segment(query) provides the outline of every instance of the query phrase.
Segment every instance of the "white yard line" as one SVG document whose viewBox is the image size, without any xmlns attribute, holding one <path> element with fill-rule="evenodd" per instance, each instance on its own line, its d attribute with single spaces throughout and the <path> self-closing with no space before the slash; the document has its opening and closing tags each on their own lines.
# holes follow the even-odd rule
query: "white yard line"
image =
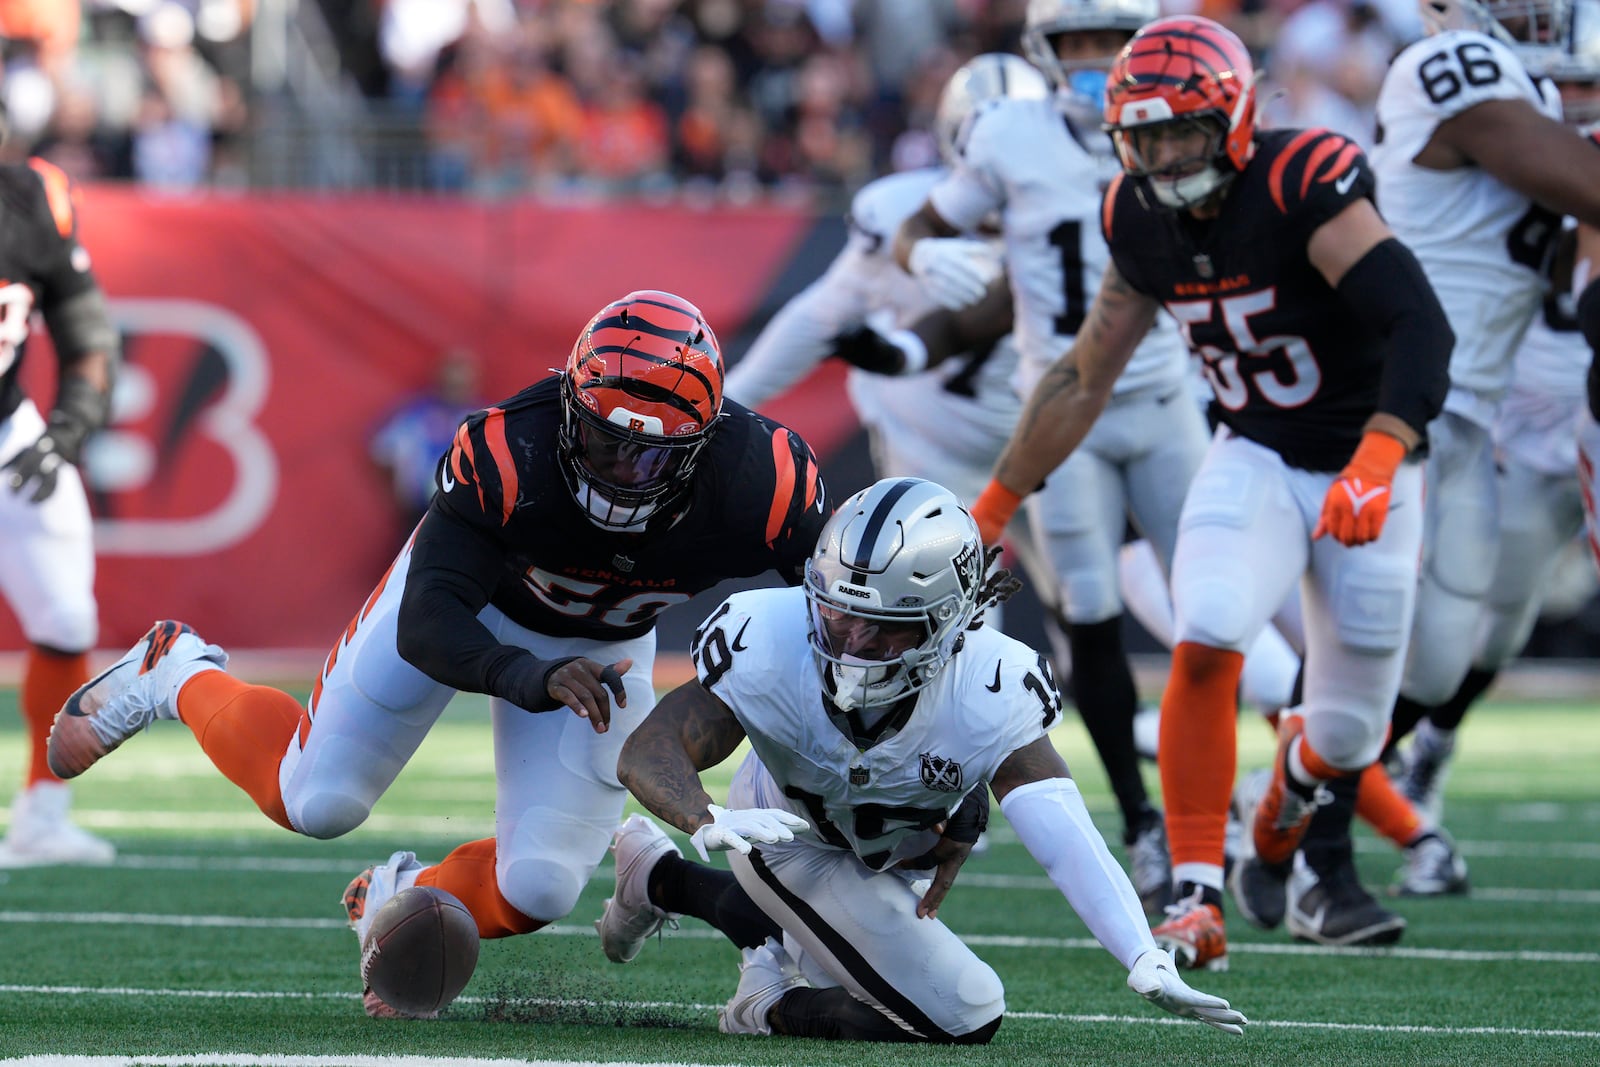
<svg viewBox="0 0 1600 1067">
<path fill-rule="evenodd" d="M 1557 1029 L 1476 1026 L 1462 1027 L 1398 1024 L 1346 1023 L 1333 1021 L 1252 1019 L 1249 1027 L 1407 1034 L 1460 1035 L 1492 1035 L 1559 1038 L 1600 1039 L 1600 1030 Z M 358 1000 L 354 993 L 271 993 L 225 990 L 182 990 L 105 987 L 0 985 L 0 994 L 34 994 L 68 996 L 130 996 L 229 999 Z M 371 1064 L 375 1067 L 404 1067 L 423 1062 L 410 1057 L 245 1057 L 238 1060 L 199 1056 L 167 1057 L 82 1057 L 72 1060 L 0 1060 L 0 1064 L 32 1063 L 135 1064 L 203 1064 L 207 1063 L 293 1065 Z M 1036 1012 L 1006 1012 L 1008 1018 L 1062 1022 L 1194 1026 L 1194 1022 L 1167 1015 L 1125 1015 Z M 690 1002 L 605 1000 L 582 998 L 540 998 L 529 1002 L 540 1006 L 713 1012 L 719 1005 Z M 439 1063 L 519 1063 L 527 1061 L 499 1060 L 435 1061 Z M 455 1003 L 464 1005 L 485 1004 L 482 997 L 460 997 Z M 568 1061 L 532 1061 L 541 1065 Z M 654 1067 L 677 1067 L 673 1065 L 650 1065 Z"/>
<path fill-rule="evenodd" d="M 1566 952 L 1531 950 L 1460 950 L 1413 947 L 1366 948 L 1339 948 L 1308 944 L 1266 943 L 1232 943 L 1229 953 L 1244 954 L 1416 959 L 1445 962 L 1526 962 L 1591 965 L 1600 963 L 1600 952 Z M 341 930 L 349 925 L 343 920 L 316 918 L 267 918 L 212 915 L 147 914 L 104 912 L 40 912 L 0 910 L 0 924 L 139 925 L 184 928 L 219 928 Z M 997 935 L 964 935 L 961 940 L 973 947 L 1105 951 L 1093 938 L 1046 938 Z M 537 936 L 598 937 L 591 924 L 557 924 L 542 929 Z M 723 935 L 709 928 L 692 928 L 662 935 L 670 939 L 720 940 Z"/>
<path fill-rule="evenodd" d="M 427 1056 L 292 1056 L 210 1053 L 193 1056 L 110 1056 L 42 1055 L 0 1060 L 0 1064 L 22 1067 L 180 1067 L 217 1065 L 221 1067 L 502 1067 L 507 1064 L 522 1067 L 697 1067 L 697 1065 L 624 1063 L 589 1061 L 499 1059 Z"/>
</svg>

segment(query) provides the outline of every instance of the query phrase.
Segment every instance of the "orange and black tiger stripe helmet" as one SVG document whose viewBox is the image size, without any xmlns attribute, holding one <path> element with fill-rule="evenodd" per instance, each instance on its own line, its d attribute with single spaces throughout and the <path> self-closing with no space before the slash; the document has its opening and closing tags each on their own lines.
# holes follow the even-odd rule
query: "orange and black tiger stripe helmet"
<svg viewBox="0 0 1600 1067">
<path fill-rule="evenodd" d="M 1143 168 L 1129 144 L 1128 131 L 1161 123 L 1202 119 L 1215 121 L 1221 132 L 1215 161 L 1233 171 L 1242 171 L 1253 155 L 1255 127 L 1255 74 L 1248 49 L 1234 33 L 1215 21 L 1199 16 L 1173 16 L 1152 21 L 1139 30 L 1115 59 L 1108 79 L 1104 115 L 1125 170 L 1136 176 L 1144 176 Z"/>
<path fill-rule="evenodd" d="M 724 364 L 717 339 L 698 307 L 681 297 L 661 291 L 641 289 L 603 307 L 580 332 L 564 371 L 561 389 L 564 403 L 561 451 L 569 484 L 592 521 L 605 528 L 637 532 L 651 517 L 686 490 L 695 463 L 722 414 Z"/>
</svg>

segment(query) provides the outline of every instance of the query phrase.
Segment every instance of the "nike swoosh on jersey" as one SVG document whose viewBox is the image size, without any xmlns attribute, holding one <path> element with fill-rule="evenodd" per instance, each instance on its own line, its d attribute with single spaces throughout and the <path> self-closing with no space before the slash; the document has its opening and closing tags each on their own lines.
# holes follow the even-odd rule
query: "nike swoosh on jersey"
<svg viewBox="0 0 1600 1067">
<path fill-rule="evenodd" d="M 985 687 L 989 692 L 998 693 L 1001 689 L 1001 662 L 997 660 L 996 665 L 995 674 L 993 682 Z"/>
<path fill-rule="evenodd" d="M 1354 167 L 1343 177 L 1338 180 L 1334 183 L 1336 190 L 1341 196 L 1347 194 L 1359 173 L 1359 167 Z"/>
<path fill-rule="evenodd" d="M 741 651 L 746 650 L 747 646 L 742 642 L 742 638 L 748 627 L 751 621 L 748 617 L 736 635 L 731 646 L 732 651 Z"/>
<path fill-rule="evenodd" d="M 442 470 L 441 481 L 441 489 L 448 494 L 457 484 L 451 473 L 447 463 Z"/>
</svg>

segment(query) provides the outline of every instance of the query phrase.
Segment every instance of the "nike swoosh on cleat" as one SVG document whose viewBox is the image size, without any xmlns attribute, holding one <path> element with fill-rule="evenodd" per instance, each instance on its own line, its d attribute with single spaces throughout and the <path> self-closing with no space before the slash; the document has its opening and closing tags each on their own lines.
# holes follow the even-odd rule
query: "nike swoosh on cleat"
<svg viewBox="0 0 1600 1067">
<path fill-rule="evenodd" d="M 1001 689 L 1001 663 L 997 660 L 994 679 L 992 683 L 985 686 L 985 688 L 992 693 L 998 693 Z"/>
</svg>

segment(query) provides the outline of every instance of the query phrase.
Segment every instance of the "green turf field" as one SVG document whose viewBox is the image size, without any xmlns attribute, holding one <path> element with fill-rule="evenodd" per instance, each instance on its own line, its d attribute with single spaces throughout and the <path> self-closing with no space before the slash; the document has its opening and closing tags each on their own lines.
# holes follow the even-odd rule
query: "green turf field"
<svg viewBox="0 0 1600 1067">
<path fill-rule="evenodd" d="M 540 934 L 485 944 L 475 978 L 444 1020 L 432 1023 L 370 1021 L 359 1008 L 355 940 L 342 923 L 339 896 L 352 874 L 401 846 L 435 860 L 452 844 L 490 832 L 492 767 L 484 702 L 460 698 L 365 827 L 335 842 L 301 840 L 272 826 L 206 762 L 184 727 L 161 722 L 85 776 L 76 795 L 82 823 L 113 838 L 122 853 L 114 868 L 0 871 L 0 1056 L 119 1056 L 123 1062 L 274 1062 L 263 1057 L 335 1057 L 318 1063 L 528 1059 L 720 1064 L 1006 1064 L 1114 1063 L 1383 1064 L 1600 1064 L 1600 712 L 1577 704 L 1487 705 L 1470 720 L 1449 791 L 1449 821 L 1472 868 L 1472 897 L 1399 903 L 1412 926 L 1393 951 L 1326 951 L 1231 923 L 1232 971 L 1194 979 L 1201 987 L 1229 998 L 1253 1020 L 1242 1040 L 1169 1018 L 1125 989 L 1121 968 L 1099 948 L 998 816 L 993 850 L 970 863 L 941 914 L 1006 981 L 1009 1016 L 991 1046 L 956 1050 L 728 1037 L 717 1033 L 715 1010 L 736 984 L 737 950 L 692 919 L 624 967 L 604 960 L 591 925 L 611 887 L 612 867 L 603 866 L 570 919 Z M 1114 826 L 1109 797 L 1085 735 L 1073 720 L 1056 734 L 1103 830 Z M 10 776 L 23 762 L 13 693 L 0 691 L 0 771 Z M 1369 882 L 1387 882 L 1398 855 L 1363 830 L 1357 853 Z M 1244 766 L 1265 763 L 1271 744 L 1265 728 L 1242 724 Z"/>
</svg>

